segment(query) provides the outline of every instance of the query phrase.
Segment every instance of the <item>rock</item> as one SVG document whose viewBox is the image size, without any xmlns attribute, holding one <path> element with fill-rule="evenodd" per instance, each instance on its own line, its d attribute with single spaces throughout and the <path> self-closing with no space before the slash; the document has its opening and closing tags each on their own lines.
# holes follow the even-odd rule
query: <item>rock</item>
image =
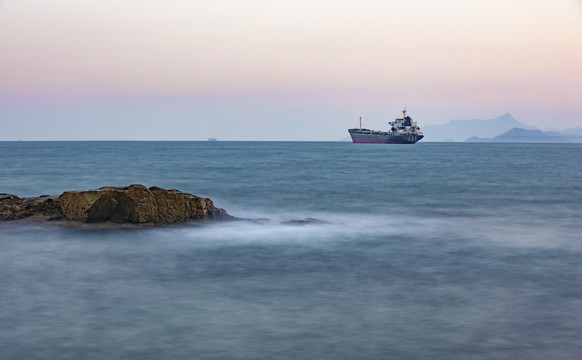
<svg viewBox="0 0 582 360">
<path fill-rule="evenodd" d="M 80 191 L 67 191 L 59 196 L 44 196 L 33 198 L 22 198 L 9 194 L 0 194 L 0 219 L 67 220 L 90 223 L 111 222 L 115 223 L 158 224 L 166 224 L 190 221 L 218 220 L 235 219 L 224 210 L 215 207 L 211 200 L 176 190 L 168 190 L 157 187 L 148 188 L 142 185 L 135 184 L 125 187 L 103 187 L 94 190 Z"/>
<path fill-rule="evenodd" d="M 297 219 L 285 221 L 281 222 L 281 224 L 288 225 L 299 225 L 320 224 L 330 224 L 332 223 L 326 221 L 314 218 L 307 218 L 303 219 Z"/>
<path fill-rule="evenodd" d="M 0 200 L 8 200 L 19 199 L 21 198 L 15 195 L 3 193 L 0 193 Z"/>
<path fill-rule="evenodd" d="M 268 218 L 253 218 L 249 219 L 243 219 L 250 222 L 256 224 L 263 225 L 268 224 L 272 221 Z"/>
<path fill-rule="evenodd" d="M 46 196 L 31 198 L 21 198 L 17 196 L 9 194 L 3 194 L 0 197 L 0 219 L 7 219 L 12 220 L 16 219 L 29 218 L 35 220 L 55 220 L 64 219 L 59 209 L 57 196 Z"/>
</svg>

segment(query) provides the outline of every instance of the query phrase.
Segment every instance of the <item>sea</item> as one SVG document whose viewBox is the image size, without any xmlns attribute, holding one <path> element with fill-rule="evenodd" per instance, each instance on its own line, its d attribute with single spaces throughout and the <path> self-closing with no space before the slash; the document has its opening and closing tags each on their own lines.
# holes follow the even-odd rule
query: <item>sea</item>
<svg viewBox="0 0 582 360">
<path fill-rule="evenodd" d="M 184 191 L 210 198 L 233 216 L 261 221 L 209 222 L 159 226 L 122 227 L 0 222 L 0 359 L 86 359 L 531 359 L 582 359 L 582 144 L 440 143 L 420 142 L 414 145 L 353 144 L 348 142 L 217 142 L 0 142 L 0 191 L 25 197 L 102 187 L 140 184 Z"/>
</svg>

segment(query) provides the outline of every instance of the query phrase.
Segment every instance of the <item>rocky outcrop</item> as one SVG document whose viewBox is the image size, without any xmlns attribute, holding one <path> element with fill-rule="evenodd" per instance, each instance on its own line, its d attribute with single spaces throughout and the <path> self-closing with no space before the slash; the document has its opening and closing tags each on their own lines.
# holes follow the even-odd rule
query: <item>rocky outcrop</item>
<svg viewBox="0 0 582 360">
<path fill-rule="evenodd" d="M 21 198 L 17 196 L 9 194 L 0 194 L 0 219 L 20 219 L 47 220 L 62 219 L 62 215 L 59 209 L 58 203 L 58 196 L 52 196 L 44 195 L 39 197 L 29 198 Z"/>
<path fill-rule="evenodd" d="M 224 210 L 216 207 L 211 200 L 176 190 L 168 190 L 157 187 L 148 188 L 142 185 L 133 184 L 127 187 L 103 187 L 94 190 L 80 191 L 67 191 L 59 196 L 45 196 L 30 198 L 21 198 L 15 195 L 7 194 L 0 194 L 0 219 L 29 219 L 41 221 L 48 220 L 69 220 L 90 223 L 111 222 L 115 223 L 158 224 L 167 224 L 190 221 L 197 221 L 235 219 Z"/>
</svg>

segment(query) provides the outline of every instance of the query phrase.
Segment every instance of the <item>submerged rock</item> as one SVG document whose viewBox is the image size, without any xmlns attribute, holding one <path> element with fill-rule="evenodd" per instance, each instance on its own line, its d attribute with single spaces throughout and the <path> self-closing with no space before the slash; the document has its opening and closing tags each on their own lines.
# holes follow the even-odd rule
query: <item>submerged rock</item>
<svg viewBox="0 0 582 360">
<path fill-rule="evenodd" d="M 269 224 L 272 221 L 268 218 L 251 218 L 249 219 L 240 219 L 242 220 L 250 222 L 254 224 L 263 225 Z"/>
<path fill-rule="evenodd" d="M 168 190 L 157 187 L 148 188 L 142 185 L 135 184 L 125 187 L 103 187 L 94 190 L 80 191 L 67 191 L 59 196 L 47 196 L 24 198 L 9 194 L 0 194 L 0 219 L 14 220 L 19 219 L 30 219 L 39 221 L 52 220 L 68 220 L 91 223 L 111 222 L 115 223 L 156 224 L 168 224 L 189 221 L 219 220 L 234 219 L 225 210 L 215 207 L 212 200 L 176 190 Z"/>
<path fill-rule="evenodd" d="M 326 221 L 314 218 L 306 218 L 304 219 L 295 219 L 281 222 L 281 224 L 288 225 L 300 225 L 319 224 L 330 224 L 332 223 Z"/>
</svg>

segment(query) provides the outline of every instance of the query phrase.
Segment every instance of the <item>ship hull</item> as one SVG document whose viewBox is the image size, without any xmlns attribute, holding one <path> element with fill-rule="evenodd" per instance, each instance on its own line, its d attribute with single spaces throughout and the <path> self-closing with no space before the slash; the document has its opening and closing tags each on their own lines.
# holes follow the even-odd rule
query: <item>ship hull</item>
<svg viewBox="0 0 582 360">
<path fill-rule="evenodd" d="M 395 135 L 388 133 L 384 132 L 372 133 L 358 133 L 356 129 L 356 131 L 350 131 L 349 132 L 352 139 L 353 143 L 366 143 L 389 144 L 414 144 L 423 138 L 425 136 L 418 134 L 413 134 Z"/>
</svg>

